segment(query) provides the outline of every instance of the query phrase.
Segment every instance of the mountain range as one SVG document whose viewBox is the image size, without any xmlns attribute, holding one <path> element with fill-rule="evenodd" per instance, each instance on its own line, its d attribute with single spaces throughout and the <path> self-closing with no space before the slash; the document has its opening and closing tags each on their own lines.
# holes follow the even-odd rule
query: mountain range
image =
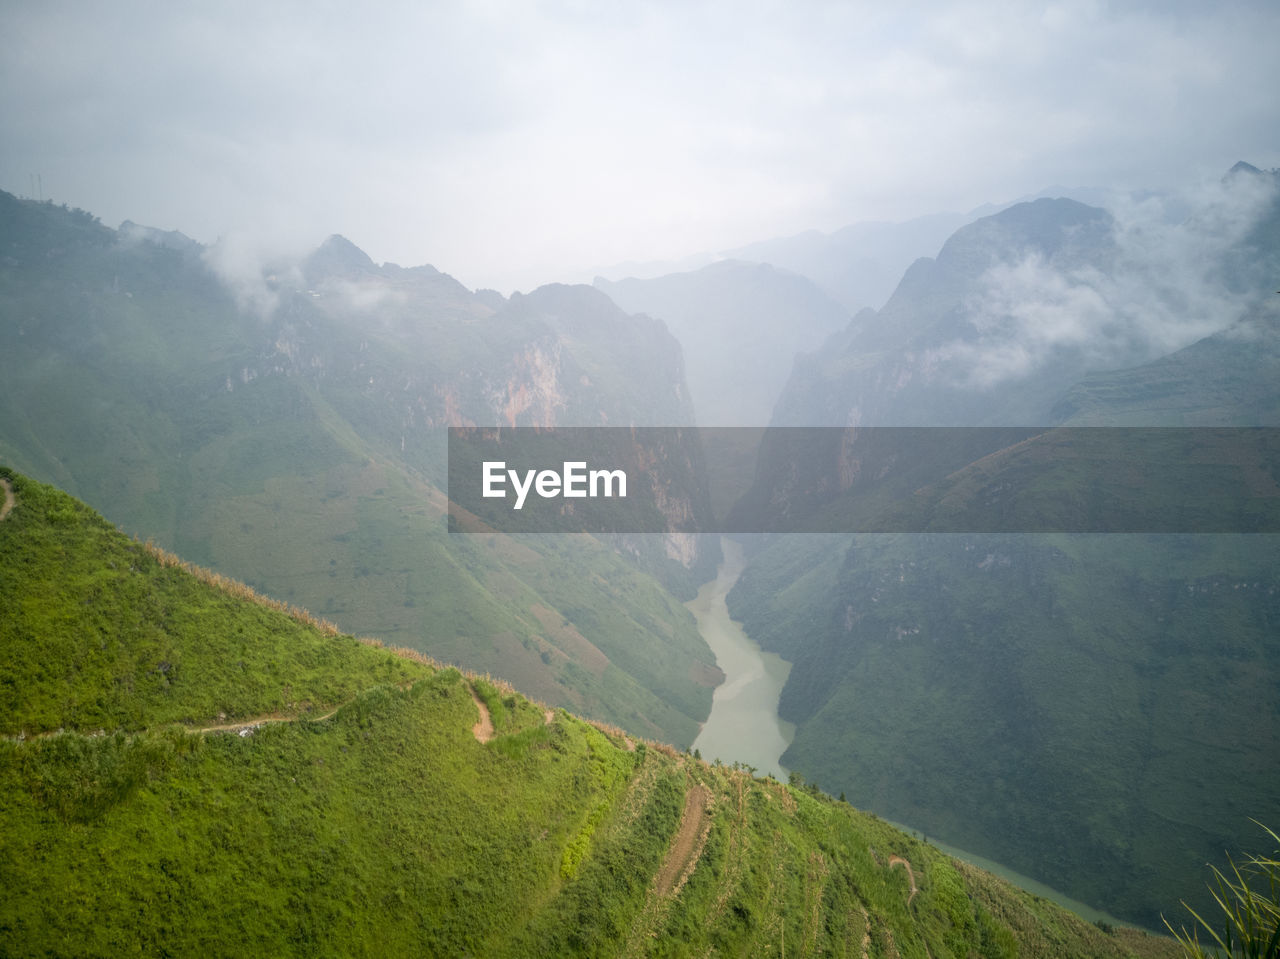
<svg viewBox="0 0 1280 959">
<path fill-rule="evenodd" d="M 0 194 L 0 463 L 17 505 L 0 527 L 7 616 L 5 702 L 6 888 L 18 889 L 0 931 L 35 951 L 108 952 L 124 941 L 195 943 L 225 934 L 259 953 L 309 952 L 350 928 L 343 952 L 425 949 L 443 954 L 638 953 L 652 935 L 672 953 L 758 952 L 791 937 L 794 950 L 838 954 L 1161 955 L 1166 943 L 1084 925 L 826 796 L 807 779 L 863 808 L 1006 864 L 1153 929 L 1180 899 L 1204 902 L 1202 864 L 1253 842 L 1251 818 L 1276 822 L 1278 560 L 1271 536 L 781 535 L 748 540 L 748 565 L 728 603 L 754 639 L 794 663 L 778 711 L 798 727 L 783 762 L 798 775 L 789 786 L 685 756 L 723 676 L 684 603 L 719 561 L 716 539 L 684 533 L 623 537 L 449 534 L 445 524 L 445 426 L 688 426 L 696 422 L 853 427 L 852 444 L 827 458 L 764 445 L 733 482 L 710 476 L 712 505 L 801 515 L 918 489 L 976 507 L 1013 461 L 1005 449 L 935 449 L 924 473 L 894 474 L 866 426 L 1275 426 L 1280 215 L 1275 174 L 1239 164 L 1190 215 L 1148 199 L 1115 211 L 1064 198 L 1040 198 L 958 224 L 933 257 L 915 260 L 881 308 L 852 310 L 796 266 L 731 261 L 664 278 L 547 286 L 523 295 L 469 290 L 433 267 L 378 264 L 338 235 L 302 259 L 265 262 L 128 222 L 111 231 L 88 213 Z M 63 918 L 35 893 L 50 875 L 77 910 Z M 673 513 L 698 513 L 708 491 L 697 481 L 676 491 Z M 151 903 L 165 919 L 152 924 L 126 903 Z M 351 634 L 404 648 L 397 657 Z"/>
<path fill-rule="evenodd" d="M 1204 904 L 1197 880 L 1201 865 L 1248 846 L 1260 822 L 1279 818 L 1276 756 L 1280 562 L 1275 535 L 897 534 L 838 538 L 772 537 L 757 547 L 728 604 L 752 637 L 794 663 L 778 712 L 799 727 L 783 762 L 863 805 L 1153 927 L 1177 898 Z M 1002 212 L 957 231 L 935 259 L 914 264 L 882 311 L 861 315 L 814 354 L 800 359 L 775 410 L 775 424 L 853 426 L 830 434 L 839 448 L 798 452 L 783 441 L 761 451 L 754 487 L 738 508 L 773 509 L 795 529 L 798 515 L 825 510 L 882 510 L 904 530 L 928 529 L 929 510 L 981 517 L 1033 468 L 1047 472 L 1076 452 L 1014 430 L 1002 451 L 1001 430 L 955 431 L 956 442 L 924 451 L 907 473 L 877 426 L 930 425 L 1275 427 L 1280 313 L 1273 282 L 1280 269 L 1276 175 L 1240 165 L 1227 175 L 1214 205 L 1175 225 L 1172 240 L 1071 200 L 1041 200 Z M 1266 503 L 1280 497 L 1280 461 L 1265 443 L 1243 460 L 1195 467 L 1180 448 L 1155 480 L 1131 489 L 1123 462 L 1086 497 L 1066 480 L 1051 501 L 1067 527 L 1092 496 L 1136 496 L 1135 507 L 1205 509 L 1177 470 L 1243 468 Z M 965 449 L 971 435 L 995 445 Z"/>
<path fill-rule="evenodd" d="M 302 262 L 245 265 L 228 251 L 130 225 L 111 231 L 86 213 L 18 199 L 0 195 L 0 300 L 6 348 L 0 355 L 0 460 L 80 496 L 129 532 L 363 634 L 517 680 L 530 694 L 683 746 L 693 741 L 719 673 L 682 602 L 717 560 L 694 539 L 635 538 L 625 550 L 590 539 L 450 537 L 444 525 L 445 427 L 448 423 L 618 425 L 692 420 L 678 345 L 656 321 L 628 317 L 604 295 L 587 287 L 551 286 L 509 299 L 471 291 L 431 267 L 376 266 L 348 240 L 333 236 Z"/>
</svg>

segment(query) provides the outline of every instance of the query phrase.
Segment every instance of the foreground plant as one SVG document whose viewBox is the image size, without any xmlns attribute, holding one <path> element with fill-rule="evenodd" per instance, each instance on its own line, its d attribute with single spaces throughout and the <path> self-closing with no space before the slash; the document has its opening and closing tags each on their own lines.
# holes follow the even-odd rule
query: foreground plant
<svg viewBox="0 0 1280 959">
<path fill-rule="evenodd" d="M 1175 930 L 1166 918 L 1166 926 L 1191 957 L 1227 956 L 1248 959 L 1280 959 L 1280 835 L 1258 822 L 1276 844 L 1276 851 L 1269 857 L 1251 856 L 1240 867 L 1228 856 L 1229 876 L 1213 866 L 1216 888 L 1209 889 L 1222 912 L 1220 934 L 1214 926 L 1184 902 L 1184 906 L 1195 918 L 1200 928 Z M 1199 939 L 1201 927 L 1209 937 L 1202 946 Z"/>
</svg>

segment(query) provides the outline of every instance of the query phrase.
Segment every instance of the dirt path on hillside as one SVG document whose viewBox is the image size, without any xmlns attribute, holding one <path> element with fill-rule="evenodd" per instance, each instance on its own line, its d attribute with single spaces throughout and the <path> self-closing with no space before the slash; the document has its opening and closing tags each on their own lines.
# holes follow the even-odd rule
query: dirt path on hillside
<svg viewBox="0 0 1280 959">
<path fill-rule="evenodd" d="M 298 721 L 302 719 L 317 722 L 332 718 L 341 707 L 339 706 L 320 716 L 269 714 L 229 723 L 218 724 L 201 727 L 181 726 L 185 732 L 193 734 L 203 734 L 225 732 L 229 733 L 233 732 L 243 736 L 252 735 L 254 730 L 263 725 Z M 22 741 L 49 738 L 66 733 L 90 737 L 106 735 L 102 730 L 95 732 L 70 731 L 59 729 L 32 733 L 20 733 L 16 736 L 2 737 L 11 741 Z M 138 735 L 137 731 L 128 735 Z"/>
<path fill-rule="evenodd" d="M 3 487 L 4 496 L 3 505 L 0 505 L 0 521 L 4 520 L 15 505 L 15 497 L 10 484 L 7 479 L 0 478 L 0 487 Z"/>
<path fill-rule="evenodd" d="M 291 715 L 276 713 L 261 715 L 253 718 L 201 727 L 183 726 L 184 731 L 193 734 L 201 734 L 223 732 L 235 732 L 242 736 L 252 735 L 253 730 L 263 725 L 304 720 L 312 722 L 320 722 L 331 718 L 344 706 L 353 700 L 349 700 L 332 707 L 328 712 L 317 716 L 312 716 L 306 713 Z M 21 731 L 17 736 L 8 736 L 2 737 L 11 741 L 21 741 L 51 737 L 67 732 L 84 736 L 99 736 L 104 734 L 100 729 L 97 733 L 90 732 L 68 731 L 60 729 L 30 734 Z M 412 688 L 415 681 L 409 680 L 394 685 L 401 690 Z M 136 735 L 140 732 L 154 731 L 164 726 L 146 730 L 136 731 L 129 735 Z"/>
<path fill-rule="evenodd" d="M 908 907 L 918 893 L 918 889 L 912 867 L 909 861 L 899 856 L 894 855 L 889 857 L 888 866 L 891 870 L 894 866 L 900 865 L 904 867 L 907 873 L 909 880 L 909 896 L 907 902 Z"/>
<path fill-rule="evenodd" d="M 335 707 L 327 713 L 314 717 L 303 715 L 289 716 L 274 714 L 262 716 L 247 720 L 196 728 L 188 727 L 188 731 L 201 734 L 215 732 L 235 732 L 241 735 L 251 735 L 253 730 L 260 726 L 273 723 L 292 722 L 301 719 L 317 722 L 328 719 L 335 715 L 340 707 Z"/>
<path fill-rule="evenodd" d="M 666 856 L 647 893 L 644 907 L 633 922 L 621 955 L 630 959 L 648 955 L 651 941 L 662 924 L 675 898 L 698 864 L 712 827 L 709 809 L 714 796 L 705 785 L 697 784 L 686 791 L 684 806 L 680 821 Z"/>
<path fill-rule="evenodd" d="M 863 934 L 861 938 L 860 947 L 862 959 L 869 959 L 871 942 L 871 921 L 870 916 L 865 907 L 859 907 L 863 918 Z"/>
<path fill-rule="evenodd" d="M 480 714 L 479 720 L 472 728 L 472 732 L 479 743 L 486 743 L 494 738 L 494 728 L 489 710 L 486 705 L 473 688 L 470 688 L 471 696 Z"/>
<path fill-rule="evenodd" d="M 686 792 L 685 803 L 680 823 L 664 862 L 656 877 L 655 889 L 659 897 L 664 897 L 679 889 L 696 864 L 706 838 L 702 835 L 711 796 L 710 789 L 699 783 Z"/>
</svg>

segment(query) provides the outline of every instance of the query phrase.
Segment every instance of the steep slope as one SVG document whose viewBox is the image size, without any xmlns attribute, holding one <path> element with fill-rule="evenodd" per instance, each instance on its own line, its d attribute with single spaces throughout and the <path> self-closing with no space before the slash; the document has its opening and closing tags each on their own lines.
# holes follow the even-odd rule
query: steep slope
<svg viewBox="0 0 1280 959">
<path fill-rule="evenodd" d="M 1280 676 L 1275 536 L 957 536 L 867 536 L 809 546 L 804 539 L 775 539 L 755 553 L 728 603 L 753 638 L 795 663 L 779 709 L 799 727 L 783 762 L 881 813 L 1032 875 L 1084 902 L 1106 902 L 1117 914 L 1153 926 L 1178 898 L 1205 904 L 1203 864 L 1248 845 L 1256 831 L 1249 818 L 1275 819 L 1279 723 L 1272 691 Z M 1076 205 L 1032 204 L 957 232 L 937 261 L 910 270 L 890 304 L 798 369 L 776 423 L 971 425 L 1014 422 L 1141 426 L 1275 426 L 1276 299 L 1271 281 L 1280 256 L 1274 175 L 1245 171 L 1228 178 L 1221 207 L 1142 239 L 1149 247 L 1176 246 L 1189 270 L 1170 279 L 1134 267 L 1134 235 L 1105 213 Z M 859 462 L 864 477 L 904 480 L 891 494 L 925 498 L 935 506 L 980 511 L 997 501 L 1007 475 L 1047 449 L 1031 443 L 968 465 L 932 448 L 935 473 L 914 484 L 866 438 L 826 463 Z M 802 502 L 794 454 L 763 463 L 757 503 Z M 1136 492 L 1138 507 L 1175 506 L 1186 493 L 1177 484 L 1187 459 Z M 1033 360 L 1028 373 L 966 382 L 943 374 L 949 362 L 991 372 L 997 357 Z M 830 467 L 807 488 L 866 495 L 876 488 Z M 1129 343 L 1140 353 L 1202 327 L 1218 331 L 1142 362 L 1121 363 Z M 1271 454 L 1243 465 L 1258 481 L 1251 490 L 1275 503 L 1276 464 Z M 1118 343 L 1110 368 L 1085 369 L 1094 342 Z M 1103 340 L 1050 337 L 1035 351 L 1034 329 L 1087 330 Z M 990 304 L 1003 304 L 984 329 L 964 326 Z M 1243 507 L 1244 496 L 1217 503 L 1186 502 L 1187 509 Z M 1052 508 L 1079 509 L 1065 486 Z M 1125 476 L 1103 477 L 1099 491 L 1124 487 Z M 1187 295 L 1164 300 L 1166 281 Z M 1006 271 L 990 263 L 1032 264 Z"/>
<path fill-rule="evenodd" d="M 1275 537 L 969 536 L 861 537 L 847 548 L 815 613 L 770 600 L 770 566 L 760 566 L 731 601 L 733 614 L 795 664 L 778 710 L 799 728 L 783 761 L 864 806 L 1032 875 L 1077 898 L 1153 927 L 1178 899 L 1204 903 L 1202 867 L 1251 837 L 1251 819 L 1280 817 L 1274 790 L 1280 718 L 1269 692 L 1278 677 L 1274 626 L 1280 616 Z"/>
<path fill-rule="evenodd" d="M 1040 425 L 1049 406 L 1065 388 L 1089 369 L 1089 358 L 1068 345 L 1048 347 L 1052 361 L 1043 363 L 1036 377 L 1000 380 L 998 391 L 974 380 L 973 350 L 1002 335 L 1015 318 L 998 290 L 1008 271 L 1029 268 L 1054 275 L 1106 270 L 1116 255 L 1110 214 L 1068 199 L 1043 199 L 1018 205 L 959 229 L 942 247 L 936 259 L 919 259 L 907 271 L 881 311 L 864 311 L 817 352 L 799 359 L 773 414 L 775 426 Z"/>
<path fill-rule="evenodd" d="M 61 670 L 43 677 L 33 659 L 20 659 L 6 680 L 36 685 L 58 701 L 72 688 L 122 701 L 118 711 L 36 717 L 26 702 L 4 704 L 3 725 L 43 734 L 0 738 L 0 951 L 12 956 L 135 953 L 146 955 L 552 955 L 735 954 L 961 956 L 1174 956 L 1173 942 L 1123 930 L 1104 931 L 965 865 L 865 814 L 812 792 L 700 762 L 531 702 L 510 688 L 338 637 L 227 593 L 227 583 L 203 582 L 116 532 L 89 509 L 52 489 L 7 471 L 16 506 L 0 524 L 0 578 L 7 607 L 5 649 L 56 644 Z M 231 730 L 209 721 L 209 704 L 223 697 L 250 711 L 301 692 L 315 697 L 311 716 L 242 716 Z M 87 582 L 120 598 L 121 617 L 90 630 L 80 606 Z M 170 686 L 156 691 L 135 680 L 152 672 L 159 654 L 183 664 Z M 236 670 L 201 649 L 231 635 L 247 649 Z M 99 663 L 102 637 L 116 648 L 110 664 L 74 675 L 76 662 Z M 55 623 L 7 591 L 67 612 Z M 240 687 L 239 676 L 269 673 L 263 691 Z M 492 737 L 478 734 L 477 717 L 490 721 Z M 43 735 L 53 722 L 67 722 L 66 731 Z"/>
<path fill-rule="evenodd" d="M 0 195 L 0 380 L 0 456 L 19 469 L 77 493 L 125 529 L 356 631 L 516 679 L 537 696 L 684 745 L 709 709 L 715 662 L 679 601 L 715 557 L 676 552 L 656 536 L 624 557 L 594 541 L 450 538 L 443 523 L 444 426 L 452 422 L 580 425 L 689 422 L 678 346 L 656 322 L 628 317 L 603 295 L 586 287 L 549 287 L 509 301 L 470 291 L 431 267 L 376 266 L 350 242 L 335 236 L 303 262 L 244 267 L 228 248 L 203 248 L 138 228 L 107 230 L 88 214 Z"/>
<path fill-rule="evenodd" d="M 1071 387 L 1051 412 L 1054 421 L 1069 425 L 1115 426 L 1159 424 L 1173 426 L 1245 426 L 1280 423 L 1280 310 L 1274 301 L 1265 301 L 1253 309 L 1240 324 L 1138 368 L 1090 374 Z"/>
<path fill-rule="evenodd" d="M 203 725 L 269 714 L 300 715 L 336 706 L 370 685 L 403 682 L 426 674 L 409 661 L 391 659 L 301 611 L 257 596 L 249 589 L 207 574 L 197 579 L 173 555 L 129 539 L 80 502 L 1 467 L 0 476 L 16 506 L 0 526 L 0 604 L 6 612 L 0 620 L 0 733 L 11 736 L 59 731 L 132 730 L 174 722 Z"/>
</svg>

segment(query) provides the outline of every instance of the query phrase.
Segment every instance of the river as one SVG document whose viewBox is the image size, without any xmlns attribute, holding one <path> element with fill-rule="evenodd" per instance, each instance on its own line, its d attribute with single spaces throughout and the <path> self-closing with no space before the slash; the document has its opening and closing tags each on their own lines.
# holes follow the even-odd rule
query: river
<svg viewBox="0 0 1280 959">
<path fill-rule="evenodd" d="M 711 648 L 726 679 L 714 692 L 712 709 L 693 745 L 709 763 L 717 758 L 728 765 L 738 761 L 754 767 L 758 776 L 769 774 L 785 782 L 790 772 L 780 765 L 780 757 L 793 740 L 795 725 L 776 716 L 780 694 L 792 667 L 774 653 L 763 651 L 729 615 L 725 599 L 746 565 L 742 545 L 723 537 L 721 541 L 724 560 L 718 569 L 716 579 L 701 586 L 696 598 L 686 604 L 697 620 L 699 630 Z M 1077 901 L 1041 883 L 990 860 L 939 842 L 932 835 L 928 841 L 945 853 L 990 871 L 1030 892 L 1052 900 L 1090 921 L 1105 920 L 1117 925 L 1132 925 Z M 911 827 L 895 824 L 906 832 L 915 833 Z"/>
<path fill-rule="evenodd" d="M 785 782 L 789 772 L 780 765 L 780 757 L 791 742 L 796 726 L 777 717 L 779 697 L 792 665 L 772 653 L 763 651 L 728 614 L 726 598 L 746 564 L 741 544 L 722 537 L 721 542 L 724 559 L 714 580 L 703 585 L 695 599 L 686 604 L 697 620 L 699 630 L 710 647 L 727 679 L 715 690 L 711 712 L 693 745 L 707 762 L 718 758 L 727 765 L 737 761 L 755 767 L 757 776 L 770 774 Z"/>
</svg>

